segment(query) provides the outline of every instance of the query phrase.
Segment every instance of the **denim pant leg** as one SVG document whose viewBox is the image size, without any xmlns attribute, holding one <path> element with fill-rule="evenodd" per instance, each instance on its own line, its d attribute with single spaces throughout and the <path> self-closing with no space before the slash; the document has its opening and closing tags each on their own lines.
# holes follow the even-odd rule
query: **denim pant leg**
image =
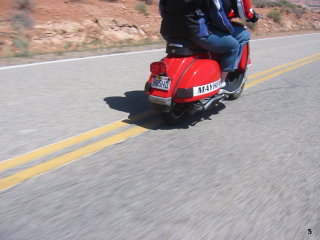
<svg viewBox="0 0 320 240">
<path fill-rule="evenodd" d="M 238 53 L 237 59 L 236 59 L 234 67 L 235 69 L 237 68 L 242 55 L 243 47 L 248 41 L 249 43 L 250 38 L 250 34 L 248 30 L 243 27 L 241 27 L 235 26 L 234 28 L 235 30 L 232 35 L 238 41 L 240 45 L 240 49 Z"/>
<path fill-rule="evenodd" d="M 230 72 L 235 70 L 236 61 L 239 55 L 240 48 L 240 44 L 238 40 L 231 35 L 223 32 L 216 29 L 214 29 L 212 34 L 207 37 L 203 37 L 197 40 L 195 40 L 196 44 L 205 49 L 212 52 L 219 54 L 221 57 L 219 61 L 221 68 L 222 71 Z"/>
</svg>

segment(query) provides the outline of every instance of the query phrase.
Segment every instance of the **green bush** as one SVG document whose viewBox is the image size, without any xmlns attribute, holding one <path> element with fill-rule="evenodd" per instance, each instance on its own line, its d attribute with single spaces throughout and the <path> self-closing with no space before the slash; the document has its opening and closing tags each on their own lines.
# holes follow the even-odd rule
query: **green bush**
<svg viewBox="0 0 320 240">
<path fill-rule="evenodd" d="M 28 39 L 24 36 L 18 36 L 13 39 L 13 45 L 18 49 L 19 53 L 18 52 L 17 56 L 28 56 L 29 54 L 29 43 Z"/>
<path fill-rule="evenodd" d="M 282 11 L 282 12 L 294 14 L 297 16 L 295 17 L 301 18 L 304 13 L 305 13 L 305 9 L 301 8 L 294 8 L 286 7 L 280 10 Z"/>
<path fill-rule="evenodd" d="M 281 4 L 279 2 L 262 0 L 252 0 L 252 4 L 254 7 L 261 8 L 277 7 L 279 7 Z"/>
<path fill-rule="evenodd" d="M 148 5 L 152 5 L 153 4 L 153 0 L 140 0 L 143 1 Z"/>
<path fill-rule="evenodd" d="M 257 23 L 247 22 L 245 24 L 250 30 L 254 31 L 257 27 Z"/>
<path fill-rule="evenodd" d="M 31 0 L 13 0 L 16 4 L 19 9 L 22 10 L 31 10 L 32 8 L 32 7 L 33 4 Z"/>
<path fill-rule="evenodd" d="M 33 24 L 33 22 L 31 18 L 26 14 L 22 12 L 23 13 L 19 13 L 11 17 L 11 22 L 14 29 L 17 30 L 32 28 Z"/>
<path fill-rule="evenodd" d="M 305 13 L 305 8 L 302 7 L 302 6 L 295 4 L 292 3 L 286 0 L 281 0 L 280 2 L 281 6 L 281 10 L 282 12 L 294 14 L 299 18 Z"/>
<path fill-rule="evenodd" d="M 271 19 L 275 22 L 279 24 L 280 24 L 282 20 L 282 16 L 280 11 L 278 10 L 271 10 L 267 15 L 267 17 Z"/>
<path fill-rule="evenodd" d="M 147 14 L 147 8 L 145 3 L 140 3 L 136 5 L 135 8 L 136 10 L 144 14 Z"/>
<path fill-rule="evenodd" d="M 277 7 L 281 9 L 281 12 L 289 13 L 294 14 L 299 18 L 301 17 L 304 12 L 305 14 L 305 9 L 300 5 L 295 4 L 287 0 L 274 1 L 264 0 L 252 0 L 253 7 L 254 6 L 260 8 L 264 8 Z"/>
<path fill-rule="evenodd" d="M 280 6 L 284 8 L 286 7 L 290 8 L 294 8 L 298 6 L 297 5 L 292 3 L 293 2 L 290 2 L 286 0 L 282 0 L 280 1 L 279 2 Z"/>
</svg>

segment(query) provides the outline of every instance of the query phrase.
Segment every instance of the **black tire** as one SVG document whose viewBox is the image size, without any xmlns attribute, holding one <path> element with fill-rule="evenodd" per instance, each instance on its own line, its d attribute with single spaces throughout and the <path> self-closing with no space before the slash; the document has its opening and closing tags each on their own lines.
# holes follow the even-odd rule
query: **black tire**
<svg viewBox="0 0 320 240">
<path fill-rule="evenodd" d="M 233 100 L 235 100 L 239 98 L 243 91 L 244 87 L 245 84 L 241 84 L 243 85 L 238 88 L 240 89 L 238 89 L 233 93 L 228 96 L 228 99 Z"/>
<path fill-rule="evenodd" d="M 186 108 L 185 106 L 181 104 L 176 104 L 178 105 L 174 105 L 170 110 L 170 112 L 162 112 L 162 118 L 165 123 L 169 125 L 175 125 L 182 122 L 184 119 L 187 113 Z"/>
<path fill-rule="evenodd" d="M 226 86 L 227 87 L 223 88 L 230 92 L 234 92 L 233 93 L 228 95 L 228 99 L 233 100 L 235 100 L 239 98 L 243 91 L 245 83 L 245 73 L 231 72 L 233 73 L 229 73 L 226 79 Z"/>
</svg>

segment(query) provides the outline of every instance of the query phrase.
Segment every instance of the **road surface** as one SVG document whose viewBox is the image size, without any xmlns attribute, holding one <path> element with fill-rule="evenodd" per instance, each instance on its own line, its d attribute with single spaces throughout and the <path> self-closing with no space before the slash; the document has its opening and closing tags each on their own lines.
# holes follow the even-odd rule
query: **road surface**
<svg viewBox="0 0 320 240">
<path fill-rule="evenodd" d="M 143 88 L 148 75 L 149 64 L 164 56 L 164 49 L 141 52 L 127 53 L 5 67 L 0 67 L 1 96 L 0 109 L 0 240 L 75 239 L 123 240 L 154 239 L 186 240 L 225 239 L 271 239 L 284 240 L 320 239 L 320 80 L 320 34 L 303 35 L 251 41 L 252 65 L 247 74 L 249 79 L 243 95 L 237 101 L 224 101 L 219 107 L 197 115 L 174 128 L 165 126 L 161 121 L 158 114 L 150 110 Z"/>
</svg>

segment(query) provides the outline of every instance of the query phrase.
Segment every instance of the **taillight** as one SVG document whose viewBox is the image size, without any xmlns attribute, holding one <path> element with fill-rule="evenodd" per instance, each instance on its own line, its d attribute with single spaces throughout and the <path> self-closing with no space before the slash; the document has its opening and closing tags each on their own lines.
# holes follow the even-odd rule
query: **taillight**
<svg viewBox="0 0 320 240">
<path fill-rule="evenodd" d="M 154 62 L 150 65 L 150 69 L 151 73 L 155 75 L 159 75 L 166 74 L 167 68 L 167 64 L 165 62 L 159 61 L 161 62 Z"/>
</svg>

